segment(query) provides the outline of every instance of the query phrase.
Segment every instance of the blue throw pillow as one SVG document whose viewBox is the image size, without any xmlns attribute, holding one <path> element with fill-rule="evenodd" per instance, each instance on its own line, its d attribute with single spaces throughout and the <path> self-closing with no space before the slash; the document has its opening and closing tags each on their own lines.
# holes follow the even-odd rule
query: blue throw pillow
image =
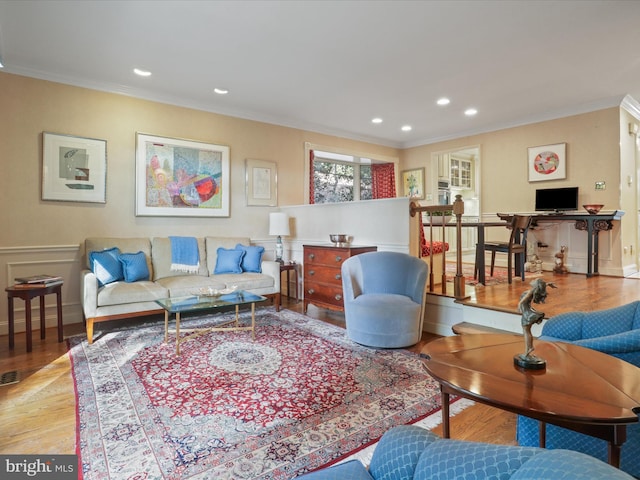
<svg viewBox="0 0 640 480">
<path fill-rule="evenodd" d="M 214 270 L 214 274 L 231 273 L 242 273 L 241 263 L 245 253 L 243 250 L 233 249 L 225 249 L 220 246 L 217 250 L 217 256 L 216 265 Z"/>
<path fill-rule="evenodd" d="M 141 251 L 136 253 L 124 253 L 118 256 L 123 268 L 124 280 L 129 283 L 141 280 L 150 280 L 150 274 L 144 252 Z"/>
<path fill-rule="evenodd" d="M 261 266 L 262 258 L 264 251 L 264 247 L 260 246 L 246 246 L 241 244 L 237 244 L 235 249 L 242 250 L 246 253 L 245 254 L 242 260 L 241 267 L 244 272 L 252 272 L 261 273 Z"/>
<path fill-rule="evenodd" d="M 124 279 L 122 265 L 119 260 L 120 250 L 116 247 L 115 247 L 101 251 L 94 251 L 90 252 L 89 257 L 90 268 L 97 278 L 99 286 L 103 286 L 113 282 L 119 281 Z"/>
</svg>

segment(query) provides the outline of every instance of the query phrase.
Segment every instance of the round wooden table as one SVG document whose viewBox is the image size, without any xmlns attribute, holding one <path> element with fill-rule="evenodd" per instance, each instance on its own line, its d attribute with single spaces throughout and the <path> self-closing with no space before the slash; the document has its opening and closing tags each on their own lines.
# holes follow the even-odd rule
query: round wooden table
<svg viewBox="0 0 640 480">
<path fill-rule="evenodd" d="M 640 384 L 637 380 L 640 371 L 638 367 L 607 354 L 568 343 L 534 340 L 535 355 L 546 360 L 547 365 L 545 370 L 526 370 L 514 365 L 513 356 L 525 351 L 524 338 L 519 335 L 495 334 L 465 334 L 438 339 L 429 343 L 421 350 L 426 370 L 441 384 L 443 425 L 443 436 L 449 438 L 449 395 L 454 394 L 540 421 L 540 446 L 545 447 L 545 422 L 606 440 L 609 444 L 609 464 L 619 467 L 621 445 L 626 441 L 626 425 L 638 422 L 640 407 Z"/>
</svg>

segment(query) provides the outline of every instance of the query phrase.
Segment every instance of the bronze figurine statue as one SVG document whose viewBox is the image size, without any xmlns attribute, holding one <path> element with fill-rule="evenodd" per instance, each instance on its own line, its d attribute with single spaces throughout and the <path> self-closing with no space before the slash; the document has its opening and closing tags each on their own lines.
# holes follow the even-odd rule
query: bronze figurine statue
<svg viewBox="0 0 640 480">
<path fill-rule="evenodd" d="M 523 293 L 518 305 L 518 311 L 522 314 L 521 323 L 523 329 L 525 344 L 525 353 L 514 356 L 514 364 L 525 369 L 542 369 L 546 367 L 546 361 L 532 354 L 534 349 L 533 344 L 533 338 L 531 332 L 532 325 L 541 323 L 544 318 L 544 313 L 536 310 L 531 306 L 532 302 L 538 304 L 545 303 L 547 295 L 546 287 L 557 288 L 555 284 L 550 282 L 548 283 L 540 278 L 536 278 L 530 283 L 531 289 Z"/>
</svg>

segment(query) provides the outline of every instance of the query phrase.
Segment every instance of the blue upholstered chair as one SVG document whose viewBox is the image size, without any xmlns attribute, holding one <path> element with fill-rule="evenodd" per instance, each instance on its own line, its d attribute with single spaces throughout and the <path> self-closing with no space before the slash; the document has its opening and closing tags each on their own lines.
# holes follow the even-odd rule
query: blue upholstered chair
<svg viewBox="0 0 640 480">
<path fill-rule="evenodd" d="M 634 480 L 629 475 L 601 461 L 576 452 L 565 450 L 548 450 L 537 448 L 499 445 L 442 439 L 431 432 L 416 426 L 405 425 L 390 429 L 385 433 L 376 447 L 368 469 L 356 459 L 298 477 L 307 480 L 406 480 L 455 479 L 478 480 L 482 479 L 541 480 Z"/>
<path fill-rule="evenodd" d="M 604 310 L 589 312 L 569 312 L 558 315 L 546 321 L 542 329 L 540 339 L 548 341 L 560 341 L 578 345 L 612 355 L 640 367 L 640 300 L 621 306 Z M 608 444 L 603 440 L 547 424 L 546 429 L 546 448 L 564 448 L 582 452 L 603 460 L 607 458 Z M 640 424 L 633 424 L 627 428 L 627 439 L 622 448 L 621 459 L 621 469 L 640 479 Z M 519 444 L 525 446 L 539 446 L 538 422 L 527 417 L 518 417 L 517 438 Z M 640 369 L 637 378 L 629 380 L 640 382 Z"/>
<path fill-rule="evenodd" d="M 359 344 L 381 348 L 401 348 L 416 344 L 421 339 L 424 311 L 428 267 L 423 260 L 403 253 L 382 251 L 365 253 L 351 257 L 342 264 L 342 276 L 346 329 L 348 337 Z"/>
</svg>

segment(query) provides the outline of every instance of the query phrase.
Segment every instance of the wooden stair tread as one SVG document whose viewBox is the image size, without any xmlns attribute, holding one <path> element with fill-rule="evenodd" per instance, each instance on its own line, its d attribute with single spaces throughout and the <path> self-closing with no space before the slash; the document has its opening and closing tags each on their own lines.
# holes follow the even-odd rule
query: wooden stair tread
<svg viewBox="0 0 640 480">
<path fill-rule="evenodd" d="M 504 334 L 514 334 L 514 332 L 509 331 L 487 326 L 475 324 L 468 322 L 462 322 L 452 326 L 452 331 L 456 334 L 497 334 L 495 333 Z"/>
</svg>

